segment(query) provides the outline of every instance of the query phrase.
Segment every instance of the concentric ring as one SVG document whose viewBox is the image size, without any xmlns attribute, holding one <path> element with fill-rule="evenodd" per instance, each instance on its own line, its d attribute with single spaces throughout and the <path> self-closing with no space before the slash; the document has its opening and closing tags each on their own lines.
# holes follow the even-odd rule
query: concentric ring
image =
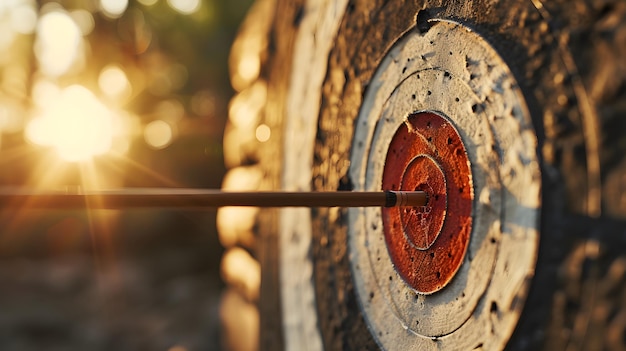
<svg viewBox="0 0 626 351">
<path fill-rule="evenodd" d="M 383 178 L 383 189 L 393 189 L 398 187 L 394 185 L 399 183 L 399 190 L 416 191 L 424 191 L 427 195 L 427 202 L 425 206 L 417 207 L 409 207 L 382 210 L 390 215 L 398 213 L 399 227 L 405 239 L 410 246 L 418 250 L 426 250 L 430 248 L 441 233 L 447 211 L 448 200 L 445 175 L 438 162 L 427 153 L 419 153 L 405 164 L 399 164 L 398 158 L 390 159 L 389 153 L 386 162 L 386 168 L 393 171 L 405 168 L 400 178 L 389 176 Z M 385 235 L 388 237 L 388 226 L 385 224 Z M 398 132 L 403 132 L 407 130 L 403 125 Z M 395 141 L 400 133 L 396 133 Z M 385 216 L 382 221 L 385 223 Z"/>
<path fill-rule="evenodd" d="M 410 115 L 398 129 L 393 137 L 386 157 L 381 187 L 385 190 L 425 190 L 429 196 L 428 205 L 416 208 L 382 208 L 383 231 L 390 257 L 398 273 L 408 285 L 419 293 L 430 294 L 440 290 L 450 281 L 461 265 L 468 245 L 472 221 L 471 214 L 473 195 L 471 175 L 467 153 L 458 133 L 454 127 L 447 119 L 432 112 L 421 112 Z"/>
<path fill-rule="evenodd" d="M 387 246 L 384 230 L 384 212 L 380 209 L 354 209 L 350 211 L 348 234 L 350 261 L 359 302 L 369 326 L 380 345 L 426 350 L 450 347 L 471 349 L 480 344 L 487 348 L 502 348 L 510 336 L 519 317 L 536 257 L 540 200 L 540 176 L 536 153 L 536 139 L 523 96 L 506 64 L 484 39 L 464 26 L 449 22 L 435 22 L 427 33 L 409 32 L 393 46 L 370 81 L 357 119 L 351 157 L 350 176 L 356 190 L 378 190 L 384 187 L 385 162 L 395 134 L 415 114 L 431 113 L 441 117 L 454 127 L 467 153 L 467 164 L 471 178 L 471 200 L 469 243 L 456 272 L 450 280 L 433 284 L 432 289 L 418 289 L 409 275 L 424 276 L 417 265 L 403 273 Z M 464 217 L 459 207 L 452 211 L 449 199 L 444 222 Z M 435 158 L 446 178 L 459 172 L 446 170 L 441 161 Z M 435 247 L 441 238 L 441 232 L 430 248 Z M 421 245 L 428 244 L 432 237 L 428 235 Z M 438 145 L 433 152 L 443 152 Z"/>
</svg>

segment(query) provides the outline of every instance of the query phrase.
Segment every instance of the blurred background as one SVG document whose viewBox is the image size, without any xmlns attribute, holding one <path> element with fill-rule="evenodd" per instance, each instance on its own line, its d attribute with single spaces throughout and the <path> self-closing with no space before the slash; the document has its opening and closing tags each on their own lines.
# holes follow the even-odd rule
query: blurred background
<svg viewBox="0 0 626 351">
<path fill-rule="evenodd" d="M 231 42 L 252 0 L 0 0 L 0 186 L 39 189 L 92 189 L 153 186 L 219 188 L 224 174 L 222 139 L 232 89 L 229 82 L 227 63 Z M 0 210 L 0 350 L 223 350 L 219 313 L 223 284 L 220 278 L 220 262 L 223 252 L 216 230 L 216 211 L 123 210 L 44 210 L 13 208 Z"/>
</svg>

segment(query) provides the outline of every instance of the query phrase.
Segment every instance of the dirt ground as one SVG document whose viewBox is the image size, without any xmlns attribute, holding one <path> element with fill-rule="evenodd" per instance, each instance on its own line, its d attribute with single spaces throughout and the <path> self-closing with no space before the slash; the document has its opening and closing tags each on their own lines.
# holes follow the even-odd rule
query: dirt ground
<svg viewBox="0 0 626 351">
<path fill-rule="evenodd" d="M 86 227 L 90 221 L 80 212 L 67 212 L 44 215 L 33 214 L 30 223 L 37 222 L 31 227 L 24 218 L 19 230 L 5 224 L 0 256 L 0 350 L 220 350 L 219 304 L 222 285 L 219 276 L 219 262 L 222 251 L 215 232 L 215 212 L 136 211 L 117 215 L 115 230 L 106 240 L 102 231 L 95 231 L 101 236 L 94 241 Z M 10 224 L 11 220 L 6 213 L 2 223 Z"/>
</svg>

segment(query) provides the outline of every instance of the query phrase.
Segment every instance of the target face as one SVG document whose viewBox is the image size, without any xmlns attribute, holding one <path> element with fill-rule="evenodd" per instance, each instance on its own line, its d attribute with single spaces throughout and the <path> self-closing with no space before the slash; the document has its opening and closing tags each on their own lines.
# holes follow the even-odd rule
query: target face
<svg viewBox="0 0 626 351">
<path fill-rule="evenodd" d="M 369 328 L 380 345 L 387 349 L 471 349 L 481 344 L 487 349 L 503 348 L 518 320 L 535 262 L 538 240 L 538 224 L 540 204 L 540 175 L 536 152 L 536 139 L 523 96 L 505 62 L 483 38 L 460 24 L 442 21 L 435 23 L 427 33 L 411 32 L 396 42 L 380 64 L 368 87 L 357 119 L 351 157 L 350 176 L 356 190 L 425 190 L 430 194 L 429 203 L 424 208 L 394 209 L 351 209 L 348 226 L 349 256 L 359 302 Z"/>
</svg>

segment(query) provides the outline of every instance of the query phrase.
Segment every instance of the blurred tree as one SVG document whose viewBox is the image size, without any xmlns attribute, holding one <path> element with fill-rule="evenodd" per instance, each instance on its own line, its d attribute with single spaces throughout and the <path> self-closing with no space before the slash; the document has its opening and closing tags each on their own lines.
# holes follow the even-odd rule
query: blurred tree
<svg viewBox="0 0 626 351">
<path fill-rule="evenodd" d="M 0 0 L 0 186 L 24 186 L 32 188 L 150 186 L 219 187 L 224 171 L 221 145 L 228 101 L 233 92 L 228 80 L 227 57 L 236 29 L 252 0 L 219 1 L 215 0 Z M 4 310 L 0 326 L 0 350 L 52 349 L 133 350 L 140 348 L 169 350 L 220 349 L 217 304 L 221 285 L 217 269 L 222 250 L 216 237 L 214 213 L 186 213 L 166 211 L 95 212 L 87 211 L 39 211 L 16 209 L 0 212 L 0 285 L 0 309 Z"/>
</svg>

